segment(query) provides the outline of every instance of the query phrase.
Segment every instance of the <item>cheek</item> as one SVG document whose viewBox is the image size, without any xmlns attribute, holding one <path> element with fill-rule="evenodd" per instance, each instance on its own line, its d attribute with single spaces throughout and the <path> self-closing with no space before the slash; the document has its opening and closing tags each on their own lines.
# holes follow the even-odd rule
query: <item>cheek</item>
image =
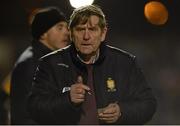
<svg viewBox="0 0 180 126">
<path fill-rule="evenodd" d="M 52 38 L 58 33 L 54 31 L 50 31 L 52 32 L 49 32 L 49 37 Z"/>
<path fill-rule="evenodd" d="M 96 49 L 100 46 L 101 42 L 101 38 L 99 38 L 93 41 L 95 42 L 94 47 Z"/>
<path fill-rule="evenodd" d="M 54 37 L 56 39 L 60 39 L 61 40 L 63 36 L 63 34 L 59 32 L 57 32 L 53 34 L 52 37 Z"/>
<path fill-rule="evenodd" d="M 97 49 L 100 45 L 101 42 L 98 41 L 95 45 L 95 49 Z"/>
<path fill-rule="evenodd" d="M 100 42 L 101 44 L 102 37 L 100 36 L 95 36 L 93 40 L 97 46 L 98 45 L 99 45 Z"/>
<path fill-rule="evenodd" d="M 80 36 L 76 36 L 75 38 L 74 36 L 72 40 L 74 41 L 75 44 L 76 42 L 76 45 L 80 45 L 80 44 L 82 40 Z"/>
</svg>

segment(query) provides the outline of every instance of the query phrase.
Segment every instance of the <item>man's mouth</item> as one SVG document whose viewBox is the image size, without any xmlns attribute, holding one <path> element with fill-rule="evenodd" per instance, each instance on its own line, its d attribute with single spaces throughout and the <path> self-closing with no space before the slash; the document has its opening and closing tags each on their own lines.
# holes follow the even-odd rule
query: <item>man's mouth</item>
<svg viewBox="0 0 180 126">
<path fill-rule="evenodd" d="M 83 46 L 91 46 L 91 44 L 80 44 Z"/>
</svg>

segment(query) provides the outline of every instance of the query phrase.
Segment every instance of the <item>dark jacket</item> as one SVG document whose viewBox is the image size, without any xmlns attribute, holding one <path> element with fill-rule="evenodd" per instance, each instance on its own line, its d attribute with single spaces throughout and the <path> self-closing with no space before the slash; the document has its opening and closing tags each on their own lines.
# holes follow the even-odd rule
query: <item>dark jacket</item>
<svg viewBox="0 0 180 126">
<path fill-rule="evenodd" d="M 151 89 L 148 85 L 140 69 L 137 65 L 135 56 L 116 48 L 108 46 L 102 43 L 100 47 L 100 55 L 97 61 L 93 65 L 93 72 L 95 93 L 97 105 L 97 108 L 101 108 L 107 106 L 109 103 L 118 102 L 121 110 L 122 114 L 121 118 L 115 124 L 143 124 L 150 120 L 155 112 L 156 106 L 156 101 L 152 93 Z M 54 52 L 49 54 L 41 59 L 34 77 L 32 91 L 29 97 L 28 102 L 28 107 L 32 117 L 36 121 L 41 124 L 77 124 L 80 118 L 81 112 L 81 106 L 74 106 L 70 100 L 69 91 L 63 93 L 62 91 L 64 87 L 69 87 L 76 82 L 78 75 L 82 75 L 85 85 L 87 81 L 87 74 L 86 65 L 80 61 L 77 57 L 77 53 L 73 44 L 66 48 Z M 108 85 L 108 79 L 114 82 L 114 87 L 110 88 Z"/>
<path fill-rule="evenodd" d="M 11 98 L 11 123 L 14 124 L 36 124 L 29 116 L 29 115 L 26 108 L 28 92 L 29 92 L 32 84 L 32 81 L 35 69 L 36 69 L 38 61 L 39 58 L 48 53 L 52 51 L 49 49 L 41 43 L 37 41 L 33 41 L 32 46 L 28 47 L 21 55 L 16 63 L 12 73 L 11 84 L 11 90 L 10 94 Z"/>
<path fill-rule="evenodd" d="M 4 125 L 7 124 L 7 116 L 8 118 L 7 113 L 8 113 L 6 108 L 7 104 L 6 106 L 5 104 L 9 98 L 9 97 L 4 91 L 4 89 L 3 91 L 1 87 L 0 89 L 0 125 Z"/>
</svg>

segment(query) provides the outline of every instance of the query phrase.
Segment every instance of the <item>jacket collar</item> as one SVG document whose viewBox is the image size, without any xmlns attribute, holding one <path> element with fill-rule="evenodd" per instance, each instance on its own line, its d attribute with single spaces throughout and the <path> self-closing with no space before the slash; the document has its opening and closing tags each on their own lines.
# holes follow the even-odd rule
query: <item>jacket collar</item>
<svg viewBox="0 0 180 126">
<path fill-rule="evenodd" d="M 88 65 L 84 63 L 77 57 L 77 51 L 74 44 L 72 42 L 70 49 L 70 54 L 72 58 L 72 60 L 76 66 L 77 65 L 79 67 L 85 67 Z M 100 46 L 99 58 L 97 60 L 94 64 L 91 65 L 97 65 L 101 64 L 104 60 L 106 56 L 106 53 L 107 47 L 104 43 L 106 42 L 102 42 Z"/>
<path fill-rule="evenodd" d="M 35 58 L 39 59 L 41 57 L 53 51 L 47 47 L 42 43 L 36 40 L 33 40 L 32 43 L 33 50 Z"/>
</svg>

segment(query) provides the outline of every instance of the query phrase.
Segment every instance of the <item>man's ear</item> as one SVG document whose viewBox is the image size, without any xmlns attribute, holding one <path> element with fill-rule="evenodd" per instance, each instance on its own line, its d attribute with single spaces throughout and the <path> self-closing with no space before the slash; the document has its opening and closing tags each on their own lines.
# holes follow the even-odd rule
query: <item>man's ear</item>
<svg viewBox="0 0 180 126">
<path fill-rule="evenodd" d="M 45 40 L 47 36 L 47 33 L 45 33 L 41 35 L 39 39 L 40 40 Z"/>
<path fill-rule="evenodd" d="M 101 42 L 102 41 L 104 41 L 106 37 L 107 29 L 107 27 L 104 27 L 102 30 Z"/>
</svg>

